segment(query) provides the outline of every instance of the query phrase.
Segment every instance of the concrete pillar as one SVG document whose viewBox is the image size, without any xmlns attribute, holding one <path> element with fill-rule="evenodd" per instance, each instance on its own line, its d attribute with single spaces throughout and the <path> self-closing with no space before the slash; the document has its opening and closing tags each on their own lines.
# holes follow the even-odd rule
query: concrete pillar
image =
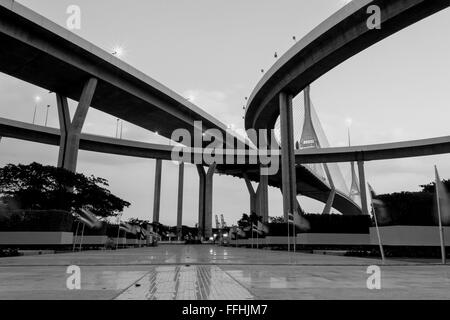
<svg viewBox="0 0 450 320">
<path fill-rule="evenodd" d="M 329 194 L 329 196 L 328 198 L 322 214 L 330 214 L 331 212 L 331 211 L 335 197 L 336 193 L 335 188 L 332 188 Z"/>
<path fill-rule="evenodd" d="M 212 235 L 212 228 L 213 188 L 213 177 L 216 167 L 215 163 L 209 167 L 206 173 L 202 165 L 196 165 L 199 176 L 199 220 L 198 224 L 199 228 L 199 232 L 202 237 L 209 239 Z"/>
<path fill-rule="evenodd" d="M 160 213 L 160 204 L 161 186 L 162 166 L 162 162 L 161 158 L 156 160 L 155 173 L 155 179 L 154 196 L 153 217 L 153 222 L 155 222 L 159 223 Z"/>
<path fill-rule="evenodd" d="M 330 193 L 323 211 L 323 214 L 330 214 L 332 209 L 336 193 L 336 191 L 334 183 L 331 175 L 329 169 L 328 164 L 324 164 L 324 169 L 328 180 L 330 185 Z"/>
<path fill-rule="evenodd" d="M 364 161 L 360 160 L 358 162 L 358 168 L 360 187 L 360 194 L 361 198 L 362 214 L 365 215 L 369 215 L 368 206 L 367 194 L 366 189 L 366 181 L 365 176 Z"/>
<path fill-rule="evenodd" d="M 299 199 L 296 199 L 297 209 L 297 210 L 300 215 L 304 215 L 305 213 L 302 208 L 298 200 Z"/>
<path fill-rule="evenodd" d="M 243 176 L 249 193 L 250 203 L 250 214 L 253 212 L 257 213 L 256 208 L 256 200 L 257 196 L 255 191 L 247 174 L 243 172 Z"/>
<path fill-rule="evenodd" d="M 213 177 L 215 172 L 216 166 L 214 162 L 208 169 L 206 174 L 205 189 L 205 215 L 204 220 L 205 236 L 208 240 L 212 235 L 212 231 L 213 209 Z"/>
<path fill-rule="evenodd" d="M 56 94 L 57 105 L 60 131 L 60 145 L 58 159 L 58 167 L 63 168 L 64 166 L 64 161 L 67 143 L 67 137 L 71 127 L 71 122 L 69 110 L 68 105 L 67 98 L 57 93 Z"/>
<path fill-rule="evenodd" d="M 281 160 L 282 180 L 283 210 L 285 221 L 288 221 L 288 213 L 294 213 L 297 207 L 296 200 L 296 176 L 295 167 L 294 148 L 293 125 L 292 96 L 283 92 L 279 94 L 280 118 L 281 142 Z"/>
<path fill-rule="evenodd" d="M 258 186 L 255 195 L 256 193 L 255 202 L 255 213 L 258 215 L 256 216 L 261 216 L 261 205 L 260 201 L 261 195 L 261 186 L 259 183 Z"/>
<path fill-rule="evenodd" d="M 70 115 L 69 113 L 67 99 L 57 93 L 57 101 L 61 135 L 59 156 L 58 159 L 58 166 L 74 172 L 76 171 L 80 137 L 82 129 L 84 123 L 97 86 L 97 79 L 91 77 L 85 84 L 74 116 L 72 122 L 70 120 Z"/>
<path fill-rule="evenodd" d="M 263 223 L 267 223 L 269 219 L 268 210 L 268 177 L 269 176 L 260 174 L 260 181 L 258 190 L 259 194 L 258 193 L 259 207 L 259 213 L 258 213 L 262 218 Z"/>
<path fill-rule="evenodd" d="M 199 237 L 204 237 L 205 232 L 204 227 L 205 205 L 204 207 L 205 201 L 205 190 L 206 174 L 202 165 L 196 165 L 197 170 L 199 175 L 199 201 L 198 222 Z"/>
<path fill-rule="evenodd" d="M 178 239 L 181 240 L 182 236 L 182 222 L 183 202 L 183 195 L 184 175 L 184 164 L 182 161 L 179 165 L 178 187 L 178 193 L 177 214 L 177 227 Z"/>
</svg>

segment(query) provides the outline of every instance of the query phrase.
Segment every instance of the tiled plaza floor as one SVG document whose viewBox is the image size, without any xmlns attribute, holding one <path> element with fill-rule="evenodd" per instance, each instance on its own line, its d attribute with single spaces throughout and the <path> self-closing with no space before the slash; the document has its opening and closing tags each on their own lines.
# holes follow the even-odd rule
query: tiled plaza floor
<svg viewBox="0 0 450 320">
<path fill-rule="evenodd" d="M 153 248 L 126 249 L 115 251 L 91 251 L 79 253 L 33 256 L 0 259 L 0 299 L 224 299 L 357 299 L 450 299 L 450 267 L 431 263 L 417 263 L 401 261 L 389 261 L 383 266 L 379 260 L 326 255 L 318 255 L 277 251 L 199 245 L 195 246 L 167 245 Z M 378 265 L 381 269 L 381 290 L 368 290 L 366 283 L 368 278 L 367 269 L 369 265 Z M 78 265 L 81 271 L 81 290 L 68 290 L 66 283 L 69 276 L 66 272 L 69 265 Z"/>
</svg>

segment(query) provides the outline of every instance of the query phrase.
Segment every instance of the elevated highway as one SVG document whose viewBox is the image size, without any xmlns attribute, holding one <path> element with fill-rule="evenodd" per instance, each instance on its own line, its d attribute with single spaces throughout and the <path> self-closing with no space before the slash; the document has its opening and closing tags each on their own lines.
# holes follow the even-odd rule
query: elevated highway
<svg viewBox="0 0 450 320">
<path fill-rule="evenodd" d="M 302 91 L 314 81 L 346 60 L 395 33 L 425 18 L 449 7 L 450 0 L 438 0 L 434 1 L 422 0 L 354 0 L 331 16 L 314 29 L 278 59 L 274 65 L 265 73 L 253 91 L 248 100 L 245 116 L 245 129 L 273 129 L 279 116 L 281 130 L 283 211 L 286 220 L 289 213 L 296 210 L 296 200 L 298 180 L 296 176 L 296 155 L 294 149 L 292 100 Z M 364 168 L 365 152 L 358 152 L 358 169 L 361 182 L 360 186 L 362 213 L 368 214 L 368 205 L 366 197 L 366 185 L 364 175 Z M 378 9 L 381 22 L 380 28 L 370 28 L 368 24 L 369 19 L 373 13 L 373 8 Z M 333 160 L 326 151 L 322 154 L 321 162 L 328 163 Z M 333 195 L 331 194 L 326 206 L 333 203 Z M 398 150 L 396 154 L 402 154 L 404 150 Z M 338 151 L 332 155 L 337 159 Z M 317 149 L 311 153 L 322 152 Z M 305 162 L 308 158 L 305 154 L 304 158 Z"/>
<path fill-rule="evenodd" d="M 315 150 L 296 150 L 296 164 L 297 188 L 300 194 L 310 197 L 319 201 L 326 202 L 330 188 L 328 184 L 319 179 L 308 170 L 299 164 L 333 162 L 371 161 L 426 156 L 450 153 L 450 136 L 435 138 L 350 147 L 326 148 Z M 156 144 L 120 139 L 88 134 L 82 134 L 80 141 L 80 150 L 126 156 L 164 160 L 171 160 L 172 145 Z M 40 126 L 3 118 L 0 118 L 0 136 L 56 146 L 59 146 L 60 134 L 59 129 Z M 247 154 L 243 159 L 247 163 L 242 165 L 234 164 L 222 164 L 217 166 L 217 173 L 229 175 L 244 179 L 244 172 L 252 181 L 259 182 L 259 164 L 253 164 L 259 159 L 253 159 Z M 334 207 L 345 214 L 357 214 L 361 211 L 359 205 L 350 200 L 347 195 L 337 192 Z M 268 185 L 279 188 L 281 187 L 281 173 L 268 177 Z M 187 150 L 189 162 L 194 164 L 196 157 L 194 152 Z"/>
</svg>

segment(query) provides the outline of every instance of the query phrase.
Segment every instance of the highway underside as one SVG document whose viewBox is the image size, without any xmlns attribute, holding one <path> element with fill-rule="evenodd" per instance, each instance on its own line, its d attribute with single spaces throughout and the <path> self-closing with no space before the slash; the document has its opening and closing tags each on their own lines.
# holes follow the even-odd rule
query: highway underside
<svg viewBox="0 0 450 320">
<path fill-rule="evenodd" d="M 239 248 L 231 248 L 203 245 L 192 246 L 172 245 L 162 245 L 155 248 L 124 249 L 115 251 L 92 251 L 77 253 L 40 255 L 0 259 L 0 299 L 131 299 L 148 300 L 161 299 L 168 300 L 175 299 L 204 300 L 208 299 L 239 300 L 265 299 L 448 299 L 450 290 L 450 266 L 441 266 L 432 262 L 420 263 L 401 261 L 389 261 L 383 266 L 379 260 L 326 255 L 319 255 Z M 371 265 L 379 265 L 381 269 L 381 290 L 368 290 L 367 285 L 367 268 Z M 66 284 L 68 276 L 67 267 L 71 265 L 78 265 L 81 271 L 81 290 L 69 290 Z"/>
</svg>

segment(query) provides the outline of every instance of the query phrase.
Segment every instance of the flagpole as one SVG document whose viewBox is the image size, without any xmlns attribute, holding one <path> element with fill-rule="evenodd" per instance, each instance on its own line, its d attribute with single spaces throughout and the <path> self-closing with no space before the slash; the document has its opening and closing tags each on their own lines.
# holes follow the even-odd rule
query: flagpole
<svg viewBox="0 0 450 320">
<path fill-rule="evenodd" d="M 251 222 L 251 231 L 252 229 L 251 236 L 251 247 L 253 250 L 254 246 L 254 242 L 253 237 L 254 237 L 253 230 L 253 222 Z"/>
<path fill-rule="evenodd" d="M 442 264 L 446 264 L 446 256 L 444 240 L 443 228 L 442 224 L 441 213 L 440 203 L 439 198 L 440 200 L 439 193 L 439 189 L 440 179 L 438 173 L 436 165 L 435 167 L 436 181 L 435 185 L 436 191 L 437 209 L 438 213 L 439 229 L 440 240 L 441 246 Z"/>
<path fill-rule="evenodd" d="M 73 253 L 75 251 L 76 243 L 76 238 L 78 237 L 78 233 L 79 225 L 80 221 L 78 219 L 77 224 L 75 235 L 73 242 L 73 251 L 72 249 Z"/>
<path fill-rule="evenodd" d="M 385 263 L 385 259 L 384 250 L 382 244 L 377 218 L 376 212 L 372 200 L 371 205 L 373 214 L 375 223 L 378 240 L 379 245 L 382 259 L 382 262 Z"/>
<path fill-rule="evenodd" d="M 296 253 L 296 232 L 295 228 L 296 230 L 295 225 L 295 217 L 294 215 L 293 226 L 293 240 L 294 238 L 293 243 L 293 252 Z"/>
<path fill-rule="evenodd" d="M 288 212 L 287 227 L 287 239 L 288 249 L 288 253 L 290 253 L 290 245 L 289 232 L 290 234 L 289 227 L 289 214 Z"/>
<path fill-rule="evenodd" d="M 82 251 L 82 247 L 83 239 L 84 235 L 85 223 L 83 223 L 82 234 L 81 233 L 80 245 L 79 249 L 80 253 Z"/>
<path fill-rule="evenodd" d="M 259 249 L 259 229 L 257 226 L 258 231 L 257 229 L 257 241 L 256 248 Z"/>
<path fill-rule="evenodd" d="M 118 230 L 116 242 L 116 251 L 118 248 L 119 243 L 120 231 L 120 223 L 118 226 Z"/>
</svg>

